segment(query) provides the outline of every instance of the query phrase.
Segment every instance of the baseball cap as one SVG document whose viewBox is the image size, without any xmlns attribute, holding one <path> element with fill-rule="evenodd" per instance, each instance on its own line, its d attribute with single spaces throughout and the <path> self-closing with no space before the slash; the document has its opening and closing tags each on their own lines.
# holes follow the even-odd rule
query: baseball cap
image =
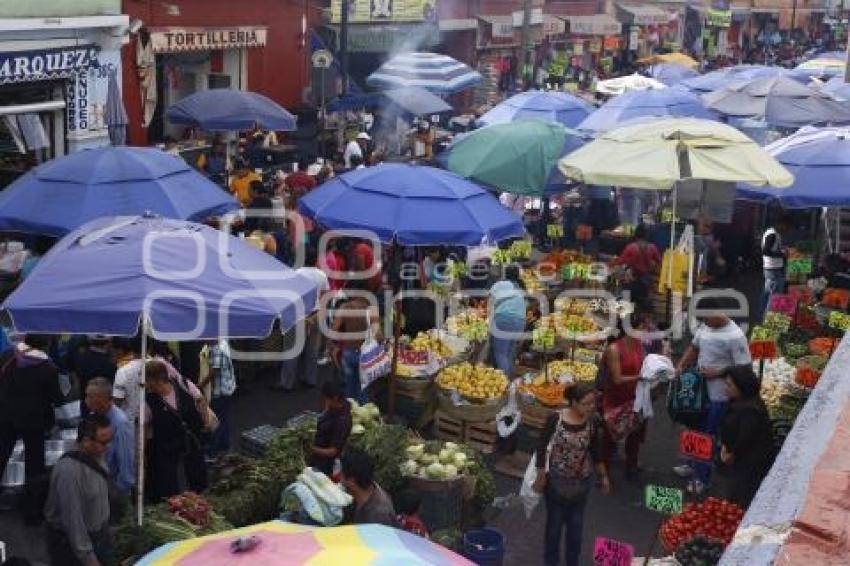
<svg viewBox="0 0 850 566">
<path fill-rule="evenodd" d="M 356 139 L 361 139 L 369 141 L 371 140 L 371 138 L 369 134 L 365 132 L 361 132 L 357 134 Z"/>
</svg>

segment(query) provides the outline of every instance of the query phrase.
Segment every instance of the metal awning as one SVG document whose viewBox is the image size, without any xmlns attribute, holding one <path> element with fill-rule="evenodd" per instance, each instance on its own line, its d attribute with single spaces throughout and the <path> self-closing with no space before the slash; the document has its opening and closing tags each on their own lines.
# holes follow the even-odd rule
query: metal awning
<svg viewBox="0 0 850 566">
<path fill-rule="evenodd" d="M 562 18 L 569 23 L 569 32 L 573 34 L 588 35 L 598 35 L 602 36 L 613 35 L 619 35 L 622 31 L 622 23 L 608 14 L 597 14 L 589 16 L 563 16 Z"/>
<path fill-rule="evenodd" d="M 654 6 L 644 6 L 617 4 L 618 10 L 618 16 L 622 22 L 635 25 L 649 25 L 664 24 L 669 22 L 671 18 L 671 14 L 667 11 L 661 8 Z"/>
</svg>

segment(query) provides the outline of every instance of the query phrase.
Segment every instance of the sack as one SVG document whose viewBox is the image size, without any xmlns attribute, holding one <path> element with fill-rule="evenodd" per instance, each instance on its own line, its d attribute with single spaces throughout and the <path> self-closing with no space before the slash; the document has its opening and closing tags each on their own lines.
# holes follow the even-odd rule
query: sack
<svg viewBox="0 0 850 566">
<path fill-rule="evenodd" d="M 604 420 L 607 432 L 614 441 L 619 441 L 627 437 L 641 425 L 642 420 L 640 415 L 634 411 L 634 402 L 630 401 L 604 413 Z"/>
<path fill-rule="evenodd" d="M 706 417 L 708 413 L 710 401 L 706 379 L 696 371 L 684 372 L 678 379 L 673 380 L 669 388 L 667 403 L 668 413 L 673 421 L 690 428 L 698 428 Z"/>
<path fill-rule="evenodd" d="M 364 390 L 376 380 L 389 374 L 392 368 L 392 361 L 384 346 L 376 341 L 371 330 L 371 324 L 368 313 L 366 314 L 367 330 L 366 337 L 360 349 L 359 360 L 359 370 L 361 386 Z"/>
</svg>

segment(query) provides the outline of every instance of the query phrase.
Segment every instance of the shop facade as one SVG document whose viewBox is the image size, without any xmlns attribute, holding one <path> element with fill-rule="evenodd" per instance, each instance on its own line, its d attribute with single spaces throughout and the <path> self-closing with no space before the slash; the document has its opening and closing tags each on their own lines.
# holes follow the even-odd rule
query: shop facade
<svg viewBox="0 0 850 566">
<path fill-rule="evenodd" d="M 178 3 L 124 1 L 124 11 L 141 25 L 121 54 L 126 71 L 124 75 L 124 98 L 130 123 L 129 132 L 130 144 L 143 145 L 160 142 L 167 136 L 179 139 L 187 133 L 183 128 L 175 128 L 163 118 L 167 106 L 194 92 L 214 88 L 229 88 L 254 91 L 267 96 L 290 110 L 296 110 L 308 101 L 310 82 L 310 53 L 309 30 L 321 23 L 321 11 L 317 2 L 290 3 L 267 0 L 235 3 L 222 0 L 184 0 Z"/>
<path fill-rule="evenodd" d="M 53 14 L 40 11 L 34 7 L 0 8 L 0 134 L 0 187 L 4 186 L 34 166 L 46 160 L 86 148 L 109 145 L 109 138 L 104 116 L 110 75 L 115 74 L 120 85 L 122 71 L 119 51 L 127 36 L 128 17 L 120 14 L 120 2 L 87 2 L 81 0 L 73 11 L 58 17 Z M 15 13 L 4 13 L 10 8 Z"/>
</svg>

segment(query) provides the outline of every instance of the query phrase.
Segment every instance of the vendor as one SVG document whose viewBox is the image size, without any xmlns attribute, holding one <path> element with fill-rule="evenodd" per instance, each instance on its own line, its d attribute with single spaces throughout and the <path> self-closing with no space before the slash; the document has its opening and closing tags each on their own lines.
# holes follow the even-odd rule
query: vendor
<svg viewBox="0 0 850 566">
<path fill-rule="evenodd" d="M 345 447 L 351 431 L 352 425 L 351 407 L 345 398 L 339 385 L 334 381 L 325 381 L 321 388 L 321 394 L 323 405 L 323 411 L 318 420 L 314 441 L 310 449 L 309 466 L 330 477 L 333 473 L 334 462 L 341 454 Z"/>
<path fill-rule="evenodd" d="M 661 264 L 661 256 L 657 246 L 647 241 L 647 231 L 645 225 L 639 224 L 635 229 L 633 241 L 627 245 L 617 260 L 618 264 L 628 268 L 627 281 L 627 288 L 630 293 L 630 299 L 636 304 L 645 306 L 649 296 L 653 275 L 657 273 Z"/>
<path fill-rule="evenodd" d="M 519 276 L 519 268 L 515 265 L 508 265 L 505 269 L 505 279 L 497 282 L 490 288 L 490 296 L 493 306 L 493 323 L 491 327 L 491 343 L 495 367 L 503 371 L 510 380 L 513 373 L 518 343 L 525 329 L 526 321 L 526 304 L 524 286 Z"/>
<path fill-rule="evenodd" d="M 788 232 L 789 222 L 784 218 L 777 227 L 770 227 L 763 233 L 761 245 L 764 279 L 764 289 L 762 294 L 761 309 L 762 318 L 767 311 L 772 294 L 784 293 L 785 283 L 786 253 L 783 245 L 781 232 Z"/>
<path fill-rule="evenodd" d="M 237 160 L 235 174 L 230 184 L 230 191 L 243 207 L 248 206 L 252 198 L 252 182 L 257 181 L 262 182 L 262 178 L 252 170 L 250 168 L 248 162 L 241 158 Z"/>
</svg>

